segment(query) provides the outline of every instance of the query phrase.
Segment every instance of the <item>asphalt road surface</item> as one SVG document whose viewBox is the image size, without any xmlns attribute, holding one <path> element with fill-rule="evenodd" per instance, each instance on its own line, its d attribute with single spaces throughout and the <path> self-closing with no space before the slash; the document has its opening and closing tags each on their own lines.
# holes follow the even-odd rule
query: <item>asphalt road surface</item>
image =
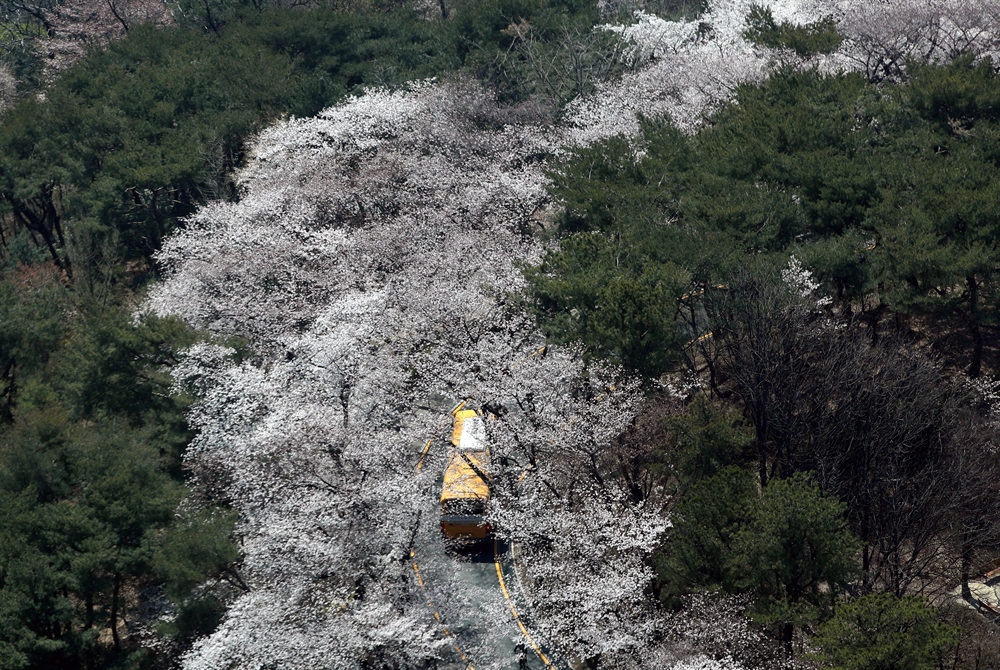
<svg viewBox="0 0 1000 670">
<path fill-rule="evenodd" d="M 455 659 L 443 667 L 449 670 L 467 670 L 469 665 L 478 670 L 546 670 L 557 666 L 544 664 L 520 629 L 510 610 L 510 606 L 500 586 L 494 560 L 494 547 L 492 542 L 481 542 L 473 546 L 447 552 L 453 568 L 452 588 L 460 595 L 462 620 L 450 623 L 449 627 L 469 663 L 464 663 L 455 655 Z M 525 616 L 524 598 L 519 589 L 508 549 L 500 543 L 498 550 L 508 593 L 520 615 Z"/>
<path fill-rule="evenodd" d="M 503 543 L 497 544 L 495 553 L 493 541 L 480 542 L 457 549 L 445 546 L 439 532 L 437 499 L 440 493 L 448 450 L 451 418 L 447 412 L 453 401 L 442 397 L 430 398 L 425 409 L 433 415 L 444 417 L 431 444 L 414 446 L 421 454 L 416 472 L 434 473 L 434 478 L 428 482 L 428 506 L 424 511 L 422 530 L 414 558 L 420 569 L 424 595 L 431 603 L 427 616 L 440 615 L 442 627 L 451 633 L 450 641 L 459 647 L 461 652 L 449 652 L 440 670 L 568 670 L 568 666 L 557 661 L 542 644 L 540 650 L 550 662 L 546 666 L 525 635 L 511 611 L 513 604 L 528 632 L 533 635 L 526 600 L 520 589 L 510 552 Z M 506 598 L 498 578 L 494 557 L 499 555 L 507 590 Z"/>
</svg>

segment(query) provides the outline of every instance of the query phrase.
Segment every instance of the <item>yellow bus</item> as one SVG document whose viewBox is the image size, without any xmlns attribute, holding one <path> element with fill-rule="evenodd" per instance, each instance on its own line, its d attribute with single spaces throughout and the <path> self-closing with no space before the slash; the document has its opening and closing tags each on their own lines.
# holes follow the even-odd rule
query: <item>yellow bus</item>
<svg viewBox="0 0 1000 670">
<path fill-rule="evenodd" d="M 440 503 L 441 515 L 441 530 L 444 538 L 454 540 L 483 540 L 491 537 L 491 528 L 485 518 L 486 506 L 490 496 L 490 483 L 487 471 L 489 457 L 485 436 L 485 428 L 481 414 L 475 410 L 462 410 L 460 405 L 453 413 L 452 446 L 445 471 Z"/>
</svg>

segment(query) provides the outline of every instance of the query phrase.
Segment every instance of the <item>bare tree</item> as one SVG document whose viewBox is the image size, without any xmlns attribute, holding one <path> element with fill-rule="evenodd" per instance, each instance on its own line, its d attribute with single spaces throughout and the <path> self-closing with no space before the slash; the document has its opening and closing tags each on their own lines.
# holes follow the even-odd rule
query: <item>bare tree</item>
<svg viewBox="0 0 1000 670">
<path fill-rule="evenodd" d="M 808 399 L 812 362 L 822 355 L 820 342 L 814 336 L 813 324 L 821 317 L 814 300 L 797 293 L 783 283 L 776 272 L 745 266 L 719 287 L 710 289 L 706 294 L 706 307 L 713 332 L 720 373 L 728 386 L 740 398 L 745 415 L 754 428 L 758 455 L 758 473 L 763 487 L 772 476 L 790 476 L 795 464 L 797 440 L 805 431 L 805 416 L 798 411 Z"/>
<path fill-rule="evenodd" d="M 873 80 L 898 80 L 904 77 L 908 61 L 927 63 L 946 62 L 961 54 L 971 54 L 977 57 L 995 54 L 998 47 L 998 21 L 1000 17 L 1000 4 L 993 0 L 881 0 L 877 2 L 843 3 L 839 8 L 838 30 L 845 38 L 843 53 Z"/>
<path fill-rule="evenodd" d="M 965 581 L 978 548 L 995 546 L 1000 523 L 997 513 L 998 482 L 992 449 L 997 435 L 982 414 L 980 393 L 961 376 L 955 377 L 923 353 L 903 341 L 884 338 L 874 345 L 861 329 L 836 322 L 817 308 L 815 299 L 778 278 L 776 271 L 743 269 L 707 301 L 715 323 L 724 385 L 733 391 L 756 432 L 761 483 L 802 470 L 813 470 L 822 488 L 846 501 L 852 528 L 862 542 L 862 590 L 929 594 L 946 586 L 961 572 Z"/>
<path fill-rule="evenodd" d="M 80 60 L 88 49 L 105 47 L 111 40 L 124 36 L 133 27 L 146 23 L 162 26 L 169 25 L 173 20 L 167 5 L 161 0 L 66 0 L 44 12 L 48 37 L 38 46 L 45 57 L 47 77 L 51 79 Z"/>
</svg>

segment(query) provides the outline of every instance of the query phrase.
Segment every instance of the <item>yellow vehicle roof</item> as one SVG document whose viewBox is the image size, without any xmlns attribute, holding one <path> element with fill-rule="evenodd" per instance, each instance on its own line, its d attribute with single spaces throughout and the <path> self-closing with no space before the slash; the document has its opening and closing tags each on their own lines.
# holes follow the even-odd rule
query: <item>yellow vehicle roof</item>
<svg viewBox="0 0 1000 670">
<path fill-rule="evenodd" d="M 475 410 L 462 410 L 455 413 L 453 424 L 453 431 L 451 441 L 453 445 L 458 446 L 460 442 L 465 419 L 478 416 L 478 412 Z"/>
<path fill-rule="evenodd" d="M 489 498 L 490 493 L 488 484 L 475 472 L 459 453 L 452 453 L 445 471 L 443 487 L 440 499 L 442 503 L 446 500 L 476 498 L 485 500 Z M 484 452 L 464 452 L 465 456 L 469 458 L 480 470 L 485 472 L 486 457 Z"/>
</svg>

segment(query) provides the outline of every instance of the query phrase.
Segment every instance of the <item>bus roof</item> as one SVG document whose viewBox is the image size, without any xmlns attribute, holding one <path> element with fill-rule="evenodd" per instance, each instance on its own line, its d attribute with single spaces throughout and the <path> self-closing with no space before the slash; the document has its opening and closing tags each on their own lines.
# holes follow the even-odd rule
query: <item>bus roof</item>
<svg viewBox="0 0 1000 670">
<path fill-rule="evenodd" d="M 463 456 L 468 457 L 480 470 L 484 471 L 486 460 L 484 452 L 465 452 L 461 453 L 453 453 L 450 458 L 444 474 L 444 481 L 440 502 L 453 499 L 465 499 L 474 498 L 487 500 L 490 493 L 488 484 L 481 478 L 465 460 Z"/>
<path fill-rule="evenodd" d="M 486 450 L 486 442 L 485 425 L 481 416 L 467 418 L 464 422 L 460 439 L 457 447 L 459 451 L 473 451 L 477 452 Z"/>
<path fill-rule="evenodd" d="M 454 446 L 459 446 L 462 435 L 465 422 L 467 419 L 478 418 L 478 412 L 475 410 L 462 410 L 454 413 L 453 430 L 451 441 Z"/>
</svg>

